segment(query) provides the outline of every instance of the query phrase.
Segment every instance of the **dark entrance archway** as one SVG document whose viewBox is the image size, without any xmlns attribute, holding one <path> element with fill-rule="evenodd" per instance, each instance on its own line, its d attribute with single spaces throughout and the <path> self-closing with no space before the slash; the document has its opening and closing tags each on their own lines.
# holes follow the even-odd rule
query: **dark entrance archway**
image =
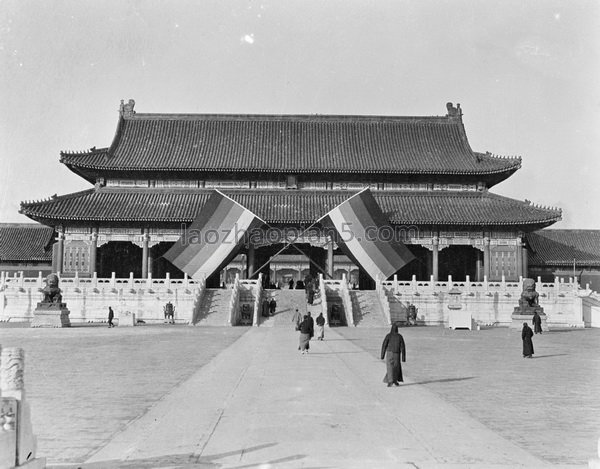
<svg viewBox="0 0 600 469">
<path fill-rule="evenodd" d="M 451 275 L 454 280 L 466 280 L 466 275 L 470 276 L 470 279 L 475 280 L 477 273 L 477 263 L 479 250 L 471 246 L 457 245 L 452 245 L 439 252 L 439 279 L 444 279 Z"/>
<path fill-rule="evenodd" d="M 131 272 L 137 278 L 141 278 L 142 264 L 142 249 L 131 242 L 125 241 L 112 241 L 99 247 L 97 253 L 97 275 L 102 278 L 110 277 L 113 271 L 118 278 L 128 278 Z"/>
</svg>

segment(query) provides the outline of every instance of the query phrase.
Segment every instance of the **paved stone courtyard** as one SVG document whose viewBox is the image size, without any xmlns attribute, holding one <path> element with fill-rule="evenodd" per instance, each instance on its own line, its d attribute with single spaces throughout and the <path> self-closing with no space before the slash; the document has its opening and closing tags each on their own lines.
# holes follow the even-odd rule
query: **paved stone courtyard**
<svg viewBox="0 0 600 469">
<path fill-rule="evenodd" d="M 596 398 L 600 385 L 600 329 L 554 331 L 534 336 L 535 358 L 530 361 L 521 357 L 520 332 L 503 328 L 478 331 L 456 331 L 433 327 L 415 327 L 401 329 L 406 341 L 408 360 L 404 368 L 407 384 L 423 386 L 512 442 L 552 464 L 586 464 L 588 459 L 595 456 L 597 440 L 600 435 L 600 401 Z M 49 467 L 76 467 L 123 429 L 244 334 L 249 328 L 215 328 L 160 325 L 109 329 L 104 326 L 87 326 L 68 329 L 32 329 L 5 325 L 0 326 L 0 345 L 19 346 L 26 350 L 26 389 L 33 408 L 33 427 L 39 439 L 38 455 L 48 457 Z M 380 343 L 388 329 L 372 328 L 336 328 L 336 333 L 378 358 Z"/>
</svg>

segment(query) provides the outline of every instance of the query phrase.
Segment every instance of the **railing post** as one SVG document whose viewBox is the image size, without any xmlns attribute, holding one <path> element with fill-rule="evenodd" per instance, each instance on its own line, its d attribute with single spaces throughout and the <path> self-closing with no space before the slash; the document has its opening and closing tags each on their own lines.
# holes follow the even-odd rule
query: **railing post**
<svg viewBox="0 0 600 469">
<path fill-rule="evenodd" d="M 134 289 L 134 276 L 133 272 L 130 272 L 129 275 L 129 281 L 128 279 L 129 287 L 130 289 Z"/>
<path fill-rule="evenodd" d="M 170 274 L 168 271 L 166 274 L 166 280 L 165 282 L 166 288 L 170 289 L 171 283 Z"/>
<path fill-rule="evenodd" d="M 146 286 L 147 288 L 151 288 L 152 284 L 152 274 L 150 273 L 149 272 L 146 278 Z"/>
<path fill-rule="evenodd" d="M 112 288 L 116 288 L 116 273 L 114 272 L 112 272 L 111 275 L 110 285 Z"/>
<path fill-rule="evenodd" d="M 43 278 L 42 273 L 40 270 L 38 274 L 37 284 L 37 288 L 39 289 L 43 288 Z"/>
<path fill-rule="evenodd" d="M 484 290 L 486 294 L 489 292 L 489 286 L 488 279 L 487 275 L 484 275 L 484 280 L 483 282 L 484 286 Z"/>
<path fill-rule="evenodd" d="M 465 282 L 466 286 L 465 291 L 466 289 L 467 294 L 470 293 L 471 289 L 470 280 L 470 276 L 468 275 L 466 276 L 466 280 Z"/>
<path fill-rule="evenodd" d="M 187 273 L 184 273 L 184 287 L 187 288 L 188 288 L 189 284 L 189 279 Z"/>
<path fill-rule="evenodd" d="M 92 288 L 97 288 L 98 285 L 97 272 L 93 272 L 92 279 Z"/>
<path fill-rule="evenodd" d="M 394 274 L 394 282 L 393 286 L 394 290 L 394 293 L 398 293 L 398 289 L 399 287 L 398 282 L 398 278 L 397 274 Z"/>
<path fill-rule="evenodd" d="M 450 291 L 453 287 L 453 283 L 452 285 L 453 280 L 452 279 L 452 275 L 448 275 L 448 281 L 447 290 Z"/>
</svg>

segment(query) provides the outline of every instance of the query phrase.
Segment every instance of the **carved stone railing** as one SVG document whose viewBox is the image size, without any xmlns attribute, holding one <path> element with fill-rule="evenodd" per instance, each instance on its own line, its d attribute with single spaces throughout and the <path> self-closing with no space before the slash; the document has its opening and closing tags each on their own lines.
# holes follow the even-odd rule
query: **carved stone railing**
<svg viewBox="0 0 600 469">
<path fill-rule="evenodd" d="M 239 301 L 239 297 L 240 283 L 239 274 L 236 275 L 232 288 L 232 292 L 229 306 L 228 325 L 233 326 L 238 324 L 240 320 Z"/>
<path fill-rule="evenodd" d="M 28 468 L 39 469 L 47 467 L 45 458 L 36 458 L 36 452 L 37 440 L 32 431 L 30 409 L 26 397 L 24 381 L 24 364 L 25 360 L 23 348 L 3 348 L 0 352 L 0 469 L 17 468 L 23 466 Z"/>
<path fill-rule="evenodd" d="M 329 326 L 328 315 L 328 310 L 326 290 L 326 285 L 324 281 L 323 273 L 319 273 L 319 287 L 321 299 L 321 310 L 325 319 L 325 326 Z"/>
<path fill-rule="evenodd" d="M 354 317 L 354 313 L 353 309 L 347 281 L 345 273 L 343 276 L 342 281 L 339 287 L 340 294 L 344 308 L 347 322 L 348 326 L 355 326 Z"/>
<path fill-rule="evenodd" d="M 255 287 L 253 290 L 255 295 L 254 310 L 252 326 L 259 327 L 259 318 L 262 313 L 263 289 L 263 274 L 259 273 L 257 282 Z"/>
<path fill-rule="evenodd" d="M 378 299 L 385 319 L 388 325 L 391 325 L 391 313 L 390 309 L 389 300 L 387 296 L 386 291 L 382 284 L 382 280 L 377 276 L 376 283 L 376 290 Z"/>
<path fill-rule="evenodd" d="M 195 291 L 195 300 L 194 305 L 191 316 L 188 322 L 189 325 L 195 325 L 200 319 L 202 300 L 206 291 L 206 282 L 203 278 L 198 285 Z"/>
</svg>

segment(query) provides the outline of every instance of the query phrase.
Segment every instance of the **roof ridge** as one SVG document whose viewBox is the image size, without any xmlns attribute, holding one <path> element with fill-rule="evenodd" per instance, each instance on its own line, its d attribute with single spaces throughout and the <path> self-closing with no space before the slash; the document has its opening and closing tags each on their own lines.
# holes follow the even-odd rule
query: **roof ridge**
<svg viewBox="0 0 600 469">
<path fill-rule="evenodd" d="M 93 187 L 92 189 L 88 189 L 58 196 L 57 194 L 53 194 L 53 195 L 43 199 L 35 200 L 27 200 L 20 203 L 22 209 L 25 206 L 48 202 L 56 200 L 67 200 L 71 198 L 75 198 L 88 193 L 94 192 L 95 190 Z M 21 213 L 21 210 L 18 211 Z"/>
<path fill-rule="evenodd" d="M 433 121 L 437 123 L 452 124 L 457 124 L 461 122 L 458 119 L 447 116 L 410 116 L 367 114 L 266 114 L 218 113 L 137 113 L 122 117 L 126 120 L 142 120 L 146 119 L 155 120 L 165 119 L 166 120 L 224 120 L 247 121 L 348 121 L 372 121 L 377 123 L 388 121 L 406 121 L 417 124 L 420 120 L 429 123 Z"/>
</svg>

